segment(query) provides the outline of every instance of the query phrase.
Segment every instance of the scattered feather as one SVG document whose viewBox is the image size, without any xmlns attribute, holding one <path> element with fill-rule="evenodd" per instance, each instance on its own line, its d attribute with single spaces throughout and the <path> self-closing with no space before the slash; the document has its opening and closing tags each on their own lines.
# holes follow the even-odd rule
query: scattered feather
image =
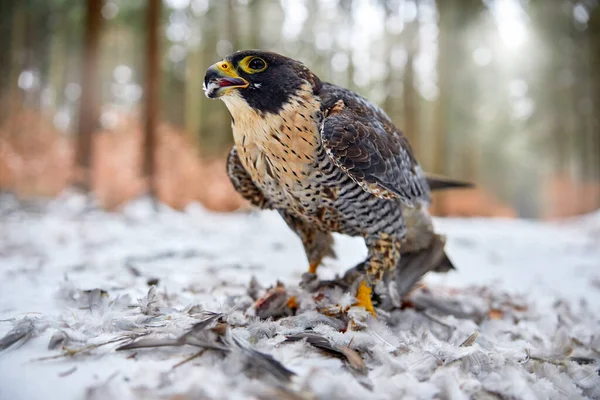
<svg viewBox="0 0 600 400">
<path fill-rule="evenodd" d="M 479 334 L 478 330 L 471 335 L 464 341 L 460 344 L 460 347 L 468 347 L 473 345 L 479 335 Z"/>
<path fill-rule="evenodd" d="M 53 350 L 59 347 L 59 346 L 63 346 L 67 344 L 69 339 L 68 335 L 63 331 L 56 331 L 52 336 L 48 344 L 48 348 L 49 350 Z"/>
<path fill-rule="evenodd" d="M 257 316 L 262 319 L 271 318 L 277 318 L 292 315 L 294 310 L 290 306 L 290 295 L 283 284 L 282 285 L 279 281 L 276 286 L 270 289 L 260 298 L 255 302 L 254 307 Z"/>
<path fill-rule="evenodd" d="M 22 345 L 30 339 L 34 335 L 36 331 L 34 321 L 28 318 L 24 318 L 16 323 L 16 324 L 4 337 L 0 339 L 0 352 L 20 342 L 20 345 Z"/>
<path fill-rule="evenodd" d="M 229 348 L 217 342 L 215 334 L 206 329 L 224 314 L 217 313 L 207 313 L 207 317 L 203 320 L 195 324 L 188 331 L 177 337 L 144 337 L 120 346 L 115 350 L 120 351 L 144 348 L 148 348 L 167 347 L 189 345 L 209 349 L 229 352 Z"/>
<path fill-rule="evenodd" d="M 76 371 L 77 371 L 77 367 L 75 366 L 65 371 L 59 373 L 58 376 L 61 377 L 66 377 L 72 374 Z"/>
<path fill-rule="evenodd" d="M 138 300 L 138 305 L 142 313 L 148 315 L 160 315 L 160 309 L 158 305 L 159 301 L 159 297 L 156 293 L 156 286 L 151 286 L 148 291 L 146 297 Z"/>
<path fill-rule="evenodd" d="M 289 382 L 294 375 L 297 375 L 294 372 L 288 369 L 271 355 L 260 352 L 250 347 L 250 345 L 240 338 L 236 337 L 235 335 L 231 335 L 230 340 L 245 355 L 248 366 L 255 367 L 267 372 L 281 382 Z"/>
<path fill-rule="evenodd" d="M 286 337 L 286 342 L 292 342 L 304 340 L 312 346 L 328 353 L 346 360 L 349 366 L 359 371 L 366 371 L 366 365 L 359 353 L 347 346 L 340 346 L 329 341 L 326 337 L 313 333 L 299 333 L 301 334 L 291 335 Z"/>
</svg>

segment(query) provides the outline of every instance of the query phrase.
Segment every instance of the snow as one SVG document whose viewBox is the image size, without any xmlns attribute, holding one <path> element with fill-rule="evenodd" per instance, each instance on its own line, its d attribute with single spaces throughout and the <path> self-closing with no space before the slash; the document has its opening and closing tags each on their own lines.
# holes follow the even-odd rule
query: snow
<svg viewBox="0 0 600 400">
<path fill-rule="evenodd" d="M 562 222 L 486 219 L 436 219 L 436 227 L 448 236 L 447 252 L 458 269 L 446 274 L 428 274 L 425 288 L 413 292 L 414 303 L 426 306 L 380 313 L 377 321 L 355 306 L 348 311 L 348 330 L 334 326 L 340 322 L 315 312 L 315 300 L 297 287 L 307 265 L 300 242 L 274 212 L 215 214 L 193 204 L 181 213 L 162 206 L 155 213 L 147 199 L 129 203 L 121 213 L 108 213 L 88 208 L 84 198 L 68 193 L 57 200 L 23 206 L 7 195 L 0 196 L 0 338 L 19 327 L 29 332 L 24 339 L 0 352 L 0 399 L 155 399 L 210 398 L 227 399 L 308 398 L 447 399 L 488 398 L 600 398 L 600 333 L 600 212 Z M 205 316 L 200 310 L 222 313 L 232 335 L 254 350 L 271 355 L 294 374 L 290 383 L 261 372 L 247 372 L 248 349 L 234 345 L 226 355 L 210 349 L 195 360 L 173 367 L 200 350 L 192 345 L 121 351 L 114 350 L 128 341 L 119 341 L 61 358 L 66 351 L 152 331 L 154 336 L 176 338 Z M 252 298 L 246 293 L 252 276 L 266 289 L 280 280 L 300 300 L 299 316 L 260 321 L 252 315 Z M 329 260 L 318 270 L 320 279 L 331 279 L 364 258 L 366 250 L 360 239 L 336 236 L 337 260 Z M 367 366 L 358 372 L 347 363 L 303 342 L 283 343 L 287 336 L 303 332 L 309 327 L 337 348 L 356 350 Z M 330 292 L 337 304 L 352 303 L 350 295 Z M 439 304 L 462 310 L 451 315 L 439 311 Z M 149 293 L 148 280 L 158 280 L 158 285 Z M 52 337 L 59 345 L 51 350 L 47 347 Z M 477 331 L 473 343 L 460 344 Z"/>
</svg>

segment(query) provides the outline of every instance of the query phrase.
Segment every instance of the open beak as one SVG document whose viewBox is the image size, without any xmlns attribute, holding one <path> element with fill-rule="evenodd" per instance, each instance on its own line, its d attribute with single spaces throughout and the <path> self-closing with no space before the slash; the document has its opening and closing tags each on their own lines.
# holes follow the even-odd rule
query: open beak
<svg viewBox="0 0 600 400">
<path fill-rule="evenodd" d="M 205 95 L 210 98 L 217 98 L 229 93 L 232 89 L 241 88 L 246 88 L 249 86 L 249 82 L 239 76 L 229 61 L 221 61 L 209 67 L 205 75 L 204 86 Z"/>
</svg>

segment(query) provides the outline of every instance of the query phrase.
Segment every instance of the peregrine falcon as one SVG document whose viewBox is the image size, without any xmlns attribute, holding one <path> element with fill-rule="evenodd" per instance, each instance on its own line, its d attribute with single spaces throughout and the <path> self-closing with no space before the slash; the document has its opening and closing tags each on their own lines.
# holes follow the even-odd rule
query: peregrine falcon
<svg viewBox="0 0 600 400">
<path fill-rule="evenodd" d="M 256 50 L 238 51 L 209 67 L 205 75 L 204 88 L 207 98 L 221 98 L 229 110 L 235 145 L 228 156 L 227 172 L 236 190 L 258 208 L 277 210 L 289 226 L 301 238 L 310 266 L 308 271 L 315 273 L 323 258 L 334 254 L 332 232 L 364 237 L 369 255 L 363 264 L 364 275 L 357 294 L 358 303 L 374 315 L 371 299 L 372 288 L 387 274 L 398 266 L 402 253 L 423 250 L 435 236 L 427 209 L 430 199 L 430 186 L 406 138 L 382 109 L 356 93 L 321 80 L 300 62 L 275 53 Z M 403 214 L 410 215 L 408 227 Z"/>
</svg>

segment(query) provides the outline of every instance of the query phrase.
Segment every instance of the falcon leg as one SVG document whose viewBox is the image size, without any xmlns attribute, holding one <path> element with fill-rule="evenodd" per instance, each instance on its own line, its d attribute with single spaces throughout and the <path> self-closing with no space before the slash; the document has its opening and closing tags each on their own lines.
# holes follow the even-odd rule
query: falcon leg
<svg viewBox="0 0 600 400">
<path fill-rule="evenodd" d="M 368 311 L 375 316 L 375 314 L 371 299 L 372 288 L 388 273 L 395 269 L 400 259 L 400 249 L 401 239 L 397 238 L 385 233 L 379 233 L 379 234 L 367 237 L 366 242 L 368 249 L 368 257 L 365 263 L 365 271 L 366 275 L 359 288 L 357 295 L 357 305 L 362 306 Z"/>
<path fill-rule="evenodd" d="M 333 249 L 333 236 L 329 233 L 320 231 L 316 229 L 308 223 L 300 219 L 280 211 L 281 215 L 288 225 L 300 238 L 303 244 L 309 264 L 309 272 L 315 274 L 322 260 L 325 256 L 335 257 L 335 253 Z"/>
</svg>

